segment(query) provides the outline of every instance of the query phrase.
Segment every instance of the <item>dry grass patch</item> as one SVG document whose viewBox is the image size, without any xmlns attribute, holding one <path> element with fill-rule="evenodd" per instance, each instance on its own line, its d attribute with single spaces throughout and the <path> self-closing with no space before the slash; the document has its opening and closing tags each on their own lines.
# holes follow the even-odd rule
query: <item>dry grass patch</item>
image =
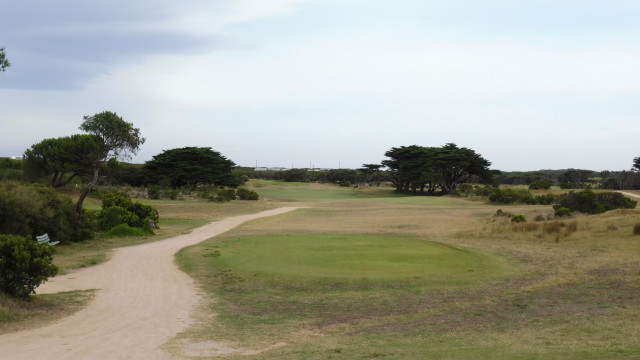
<svg viewBox="0 0 640 360">
<path fill-rule="evenodd" d="M 93 298 L 94 290 L 88 290 L 86 291 L 76 291 L 53 294 L 31 296 L 28 300 L 21 300 L 12 298 L 0 293 L 0 334 L 18 331 L 41 326 L 70 315 L 84 307 Z"/>
</svg>

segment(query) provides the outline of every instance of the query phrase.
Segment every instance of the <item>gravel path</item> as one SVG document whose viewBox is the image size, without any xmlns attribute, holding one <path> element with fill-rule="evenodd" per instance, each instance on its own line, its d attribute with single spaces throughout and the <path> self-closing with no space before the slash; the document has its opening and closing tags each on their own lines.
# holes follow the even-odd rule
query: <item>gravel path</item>
<svg viewBox="0 0 640 360">
<path fill-rule="evenodd" d="M 160 347 L 167 341 L 188 327 L 192 320 L 190 315 L 199 298 L 191 278 L 179 270 L 174 261 L 174 255 L 180 249 L 203 241 L 227 231 L 249 220 L 285 213 L 297 209 L 293 207 L 285 207 L 256 214 L 231 217 L 196 229 L 188 234 L 139 246 L 116 249 L 111 260 L 99 265 L 52 279 L 37 289 L 39 293 L 51 293 L 63 291 L 87 289 L 99 289 L 93 301 L 84 309 L 67 318 L 40 328 L 0 336 L 0 359 L 6 360 L 71 359 L 114 360 L 119 359 L 160 360 L 174 358 Z"/>
</svg>

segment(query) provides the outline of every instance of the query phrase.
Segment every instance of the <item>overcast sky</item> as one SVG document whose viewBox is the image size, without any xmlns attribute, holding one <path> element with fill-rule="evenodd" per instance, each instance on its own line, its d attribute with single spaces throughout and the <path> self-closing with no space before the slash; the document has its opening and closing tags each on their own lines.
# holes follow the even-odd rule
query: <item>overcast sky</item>
<svg viewBox="0 0 640 360">
<path fill-rule="evenodd" d="M 358 168 L 362 163 L 379 163 L 391 147 L 414 145 L 439 146 L 452 142 L 474 150 L 493 163 L 492 168 L 506 171 L 575 168 L 599 170 L 626 170 L 640 153 L 640 8 L 638 0 L 394 0 L 82 0 L 23 0 L 5 2 L 0 8 L 0 47 L 4 47 L 12 66 L 0 74 L 0 156 L 17 156 L 42 139 L 76 134 L 83 117 L 110 109 L 139 128 L 147 141 L 133 161 L 141 163 L 165 150 L 188 146 L 210 147 L 242 166 Z"/>
</svg>

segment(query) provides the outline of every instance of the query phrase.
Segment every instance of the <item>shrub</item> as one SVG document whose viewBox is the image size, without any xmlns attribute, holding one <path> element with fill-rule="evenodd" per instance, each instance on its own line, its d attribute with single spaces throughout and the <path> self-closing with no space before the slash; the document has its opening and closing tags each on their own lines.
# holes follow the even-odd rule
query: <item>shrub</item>
<svg viewBox="0 0 640 360">
<path fill-rule="evenodd" d="M 0 291 L 15 297 L 25 298 L 34 293 L 36 288 L 50 277 L 56 275 L 58 271 L 57 267 L 52 263 L 54 248 L 46 244 L 41 244 L 26 237 L 11 235 L 0 235 Z"/>
<path fill-rule="evenodd" d="M 633 234 L 636 235 L 640 235 L 640 222 L 639 222 L 635 224 L 633 230 Z"/>
<path fill-rule="evenodd" d="M 489 196 L 489 200 L 491 203 L 508 204 L 517 203 L 515 202 L 530 204 L 534 204 L 535 200 L 533 196 L 529 191 L 525 190 L 504 189 L 494 188 Z"/>
<path fill-rule="evenodd" d="M 534 190 L 549 190 L 551 187 L 551 182 L 545 181 L 537 181 L 535 182 L 534 182 L 529 185 L 529 189 Z"/>
<path fill-rule="evenodd" d="M 555 208 L 554 206 L 554 215 L 557 217 L 566 217 L 571 216 L 572 212 L 571 210 L 565 207 L 561 207 Z"/>
<path fill-rule="evenodd" d="M 148 228 L 144 228 L 132 227 L 125 223 L 122 223 L 112 228 L 103 235 L 110 237 L 140 237 L 144 236 L 153 235 L 153 231 Z"/>
<path fill-rule="evenodd" d="M 553 194 L 549 193 L 549 194 L 535 196 L 534 199 L 535 204 L 548 205 L 553 204 L 556 200 L 556 196 Z"/>
<path fill-rule="evenodd" d="M 159 185 L 150 185 L 147 190 L 147 192 L 149 199 L 156 199 L 154 200 L 160 199 L 161 191 L 161 189 Z"/>
<path fill-rule="evenodd" d="M 159 220 L 159 214 L 156 208 L 137 202 L 133 202 L 127 195 L 117 194 L 104 194 L 102 198 L 102 205 L 103 209 L 100 223 L 103 230 L 109 229 L 122 223 L 126 223 L 130 226 L 137 227 L 143 227 L 150 221 L 157 223 Z M 119 218 L 119 223 L 113 223 Z M 116 209 L 109 210 L 111 207 Z"/>
<path fill-rule="evenodd" d="M 244 188 L 238 188 L 236 191 L 236 196 L 241 200 L 258 200 L 259 198 L 259 194 L 255 191 Z"/>
<path fill-rule="evenodd" d="M 617 209 L 632 209 L 636 207 L 637 201 L 632 200 L 626 197 L 622 194 L 615 192 L 605 192 L 596 194 L 596 199 L 604 206 L 607 211 Z"/>
<path fill-rule="evenodd" d="M 101 212 L 99 220 L 100 228 L 102 230 L 107 230 L 121 224 L 128 224 L 128 225 L 140 223 L 140 218 L 133 213 L 122 207 L 118 206 L 112 206 L 107 208 L 106 208 Z"/>
<path fill-rule="evenodd" d="M 52 189 L 46 187 L 28 186 L 12 182 L 0 182 L 0 234 L 12 234 L 32 238 L 36 235 L 47 233 L 54 239 L 63 243 L 85 240 L 93 236 L 93 224 L 86 211 L 80 217 L 75 210 L 75 205 L 69 198 L 59 195 Z"/>
<path fill-rule="evenodd" d="M 571 192 L 558 196 L 556 205 L 554 205 L 554 209 L 566 208 L 572 211 L 576 211 L 587 214 L 599 214 L 609 210 L 618 209 L 635 208 L 638 203 L 625 197 L 621 194 L 612 192 L 596 193 L 589 189 L 588 189 L 577 192 Z"/>
<path fill-rule="evenodd" d="M 165 198 L 166 197 L 172 200 L 176 200 L 178 197 L 180 193 L 180 190 L 176 189 L 173 189 L 164 191 Z"/>
<path fill-rule="evenodd" d="M 526 217 L 524 215 L 520 214 L 518 215 L 516 215 L 511 218 L 511 221 L 517 223 L 521 223 L 526 222 Z"/>
</svg>

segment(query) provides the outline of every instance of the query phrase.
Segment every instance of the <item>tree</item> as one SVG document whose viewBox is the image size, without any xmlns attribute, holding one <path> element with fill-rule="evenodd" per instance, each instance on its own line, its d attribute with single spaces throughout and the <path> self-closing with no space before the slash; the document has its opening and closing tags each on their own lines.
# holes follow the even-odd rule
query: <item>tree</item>
<svg viewBox="0 0 640 360">
<path fill-rule="evenodd" d="M 4 72 L 6 68 L 10 66 L 11 65 L 7 57 L 6 56 L 5 48 L 1 46 L 0 51 L 0 72 Z"/>
<path fill-rule="evenodd" d="M 81 130 L 95 136 L 99 144 L 99 151 L 89 156 L 87 160 L 92 162 L 92 167 L 93 177 L 81 194 L 76 205 L 76 211 L 80 214 L 82 210 L 83 201 L 97 183 L 100 177 L 99 172 L 102 164 L 110 159 L 129 159 L 132 154 L 136 154 L 140 147 L 145 141 L 138 128 L 134 128 L 132 123 L 128 123 L 115 113 L 109 111 L 105 111 L 91 116 L 84 116 L 84 121 L 80 127 Z"/>
<path fill-rule="evenodd" d="M 569 169 L 558 177 L 558 182 L 560 183 L 560 187 L 564 189 L 577 189 L 584 188 L 590 185 L 589 178 L 595 173 L 591 170 Z"/>
<path fill-rule="evenodd" d="M 640 157 L 636 157 L 635 159 L 634 157 L 634 162 L 632 167 L 632 171 L 639 172 L 640 172 Z"/>
<path fill-rule="evenodd" d="M 456 189 L 458 185 L 470 180 L 472 176 L 477 176 L 483 179 L 490 177 L 489 167 L 491 163 L 469 148 L 461 148 L 451 143 L 441 147 L 423 147 L 415 145 L 397 148 L 393 148 L 384 154 L 391 159 L 382 162 L 389 170 L 397 191 L 404 192 L 418 192 L 422 193 L 426 190 L 431 194 L 439 187 L 444 194 Z"/>
<path fill-rule="evenodd" d="M 100 155 L 102 149 L 100 139 L 94 135 L 82 134 L 65 137 L 46 139 L 34 145 L 24 153 L 24 158 L 25 170 L 28 177 L 34 180 L 45 176 L 49 177 L 49 182 L 52 187 L 56 188 L 66 185 L 79 175 L 92 175 L 93 163 L 95 158 Z"/>
<path fill-rule="evenodd" d="M 146 162 L 143 168 L 143 175 L 147 184 L 158 184 L 165 185 L 175 188 L 186 186 L 195 186 L 198 184 L 235 187 L 241 185 L 242 182 L 232 174 L 232 169 L 235 165 L 233 161 L 229 160 L 218 152 L 213 150 L 209 147 L 186 147 L 168 150 L 155 156 L 151 160 Z"/>
<path fill-rule="evenodd" d="M 474 175 L 484 178 L 488 176 L 491 163 L 483 158 L 472 149 L 464 148 L 459 148 L 456 144 L 450 143 L 444 146 L 435 152 L 434 167 L 441 177 L 441 185 L 443 192 L 447 193 L 456 189 L 459 184 L 466 182 Z"/>
</svg>

